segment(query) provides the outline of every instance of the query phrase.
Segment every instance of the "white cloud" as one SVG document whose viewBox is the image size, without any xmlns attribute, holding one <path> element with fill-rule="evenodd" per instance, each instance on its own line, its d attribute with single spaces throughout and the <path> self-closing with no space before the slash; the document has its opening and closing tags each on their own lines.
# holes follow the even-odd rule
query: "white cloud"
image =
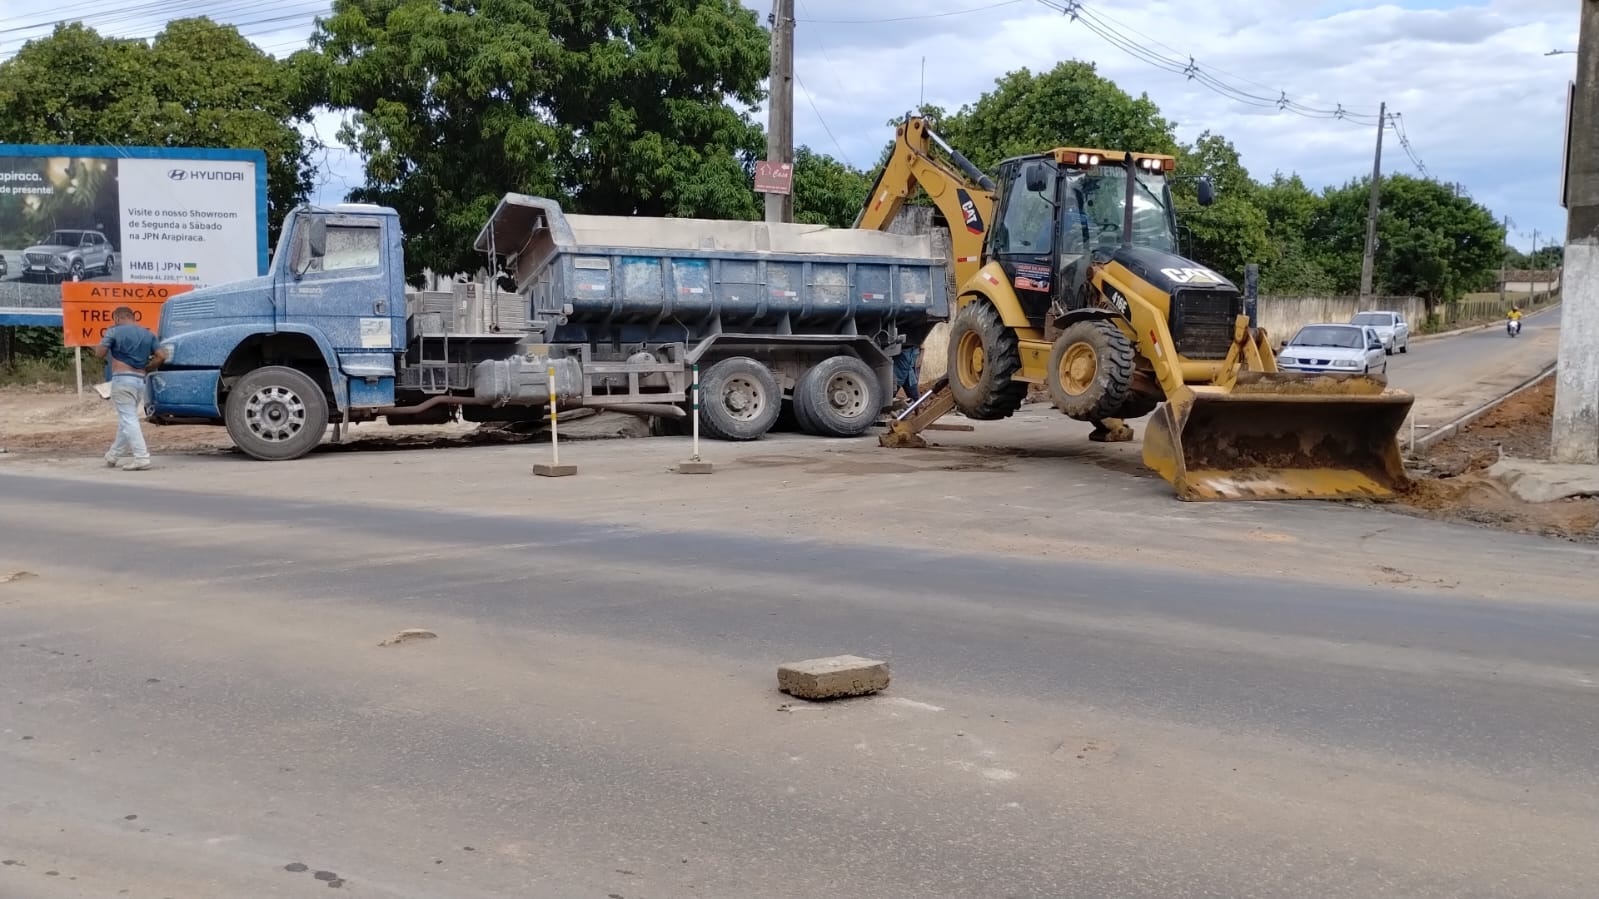
<svg viewBox="0 0 1599 899">
<path fill-rule="evenodd" d="M 1571 0 L 1403 0 L 1376 5 L 1354 0 L 1082 0 L 1085 8 L 1113 18 L 1117 31 L 1168 57 L 1193 57 L 1206 72 L 1263 94 L 1282 92 L 1301 102 L 1374 114 L 1380 101 L 1401 113 L 1416 152 L 1436 178 L 1458 183 L 1498 214 L 1510 214 L 1522 234 L 1564 235 L 1564 214 L 1557 203 L 1566 82 L 1574 72 L 1574 56 L 1544 57 L 1547 50 L 1575 48 L 1577 8 Z M 1088 59 L 1127 91 L 1149 94 L 1186 140 L 1209 128 L 1231 139 L 1256 177 L 1296 170 L 1314 185 L 1337 184 L 1369 172 L 1374 127 L 1262 112 L 1135 59 L 1037 0 L 843 0 L 797 0 L 796 68 L 805 91 L 795 91 L 797 140 L 863 167 L 873 162 L 890 133 L 883 123 L 926 100 L 954 109 L 974 99 L 1006 71 L 1025 66 L 1041 72 L 1068 58 Z M 55 17 L 76 15 L 108 34 L 147 35 L 159 30 L 162 18 L 104 0 L 82 0 L 64 5 L 43 0 L 0 0 L 0 59 Z M 183 3 L 185 14 L 213 8 L 272 53 L 288 53 L 308 34 L 311 18 L 327 9 L 320 0 L 290 0 L 266 12 L 223 14 L 237 3 Z M 318 199 L 332 200 L 361 179 L 358 161 L 346 154 L 330 154 Z M 1391 133 L 1385 145 L 1385 171 L 1415 171 Z M 315 127 L 331 142 L 337 120 L 322 116 Z M 765 18 L 768 0 L 743 0 Z M 993 8 L 963 14 L 940 15 L 987 5 Z"/>
</svg>

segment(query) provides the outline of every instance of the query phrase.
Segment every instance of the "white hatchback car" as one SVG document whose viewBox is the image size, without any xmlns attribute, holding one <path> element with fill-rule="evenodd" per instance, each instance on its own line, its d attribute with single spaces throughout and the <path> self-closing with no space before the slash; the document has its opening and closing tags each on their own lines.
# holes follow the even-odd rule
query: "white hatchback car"
<svg viewBox="0 0 1599 899">
<path fill-rule="evenodd" d="M 1386 374 L 1387 362 L 1382 340 L 1374 328 L 1367 326 L 1329 323 L 1306 325 L 1284 346 L 1278 356 L 1279 370 L 1296 372 Z"/>
<path fill-rule="evenodd" d="M 1385 353 L 1391 355 L 1395 352 L 1408 353 L 1409 326 L 1401 314 L 1391 311 L 1369 311 L 1355 314 L 1351 320 L 1351 324 L 1371 327 L 1375 329 L 1382 341 Z"/>
</svg>

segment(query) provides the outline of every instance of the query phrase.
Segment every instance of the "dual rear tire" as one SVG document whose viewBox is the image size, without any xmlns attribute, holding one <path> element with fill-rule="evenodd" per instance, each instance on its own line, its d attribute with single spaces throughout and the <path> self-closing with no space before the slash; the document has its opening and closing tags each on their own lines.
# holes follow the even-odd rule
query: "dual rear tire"
<svg viewBox="0 0 1599 899">
<path fill-rule="evenodd" d="M 872 368 L 854 356 L 839 355 L 827 358 L 804 372 L 794 386 L 792 406 L 796 423 L 807 434 L 839 438 L 860 436 L 873 426 L 884 404 L 881 383 Z M 765 365 L 752 357 L 736 356 L 717 361 L 704 372 L 701 382 L 700 425 L 707 435 L 720 440 L 743 441 L 758 439 L 774 427 L 781 413 L 783 396 L 775 374 Z"/>
</svg>

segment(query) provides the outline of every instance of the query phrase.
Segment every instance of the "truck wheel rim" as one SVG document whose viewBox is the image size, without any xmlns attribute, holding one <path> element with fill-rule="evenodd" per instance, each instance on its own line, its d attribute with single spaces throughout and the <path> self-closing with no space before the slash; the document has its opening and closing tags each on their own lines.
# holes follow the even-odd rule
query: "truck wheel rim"
<svg viewBox="0 0 1599 899">
<path fill-rule="evenodd" d="M 854 417 L 860 415 L 866 409 L 868 389 L 858 376 L 850 373 L 839 373 L 830 378 L 826 386 L 826 401 L 835 412 L 847 417 Z"/>
<path fill-rule="evenodd" d="M 252 434 L 265 441 L 275 443 L 287 441 L 302 431 L 306 424 L 306 408 L 304 402 L 292 390 L 279 386 L 269 386 L 257 390 L 248 400 L 245 411 L 247 423 Z"/>
<path fill-rule="evenodd" d="M 722 405 L 729 415 L 736 420 L 745 422 L 757 419 L 764 407 L 764 394 L 759 384 L 753 378 L 733 377 L 727 381 L 722 394 Z"/>
<path fill-rule="evenodd" d="M 981 336 L 975 332 L 969 331 L 962 335 L 957 346 L 958 375 L 963 386 L 974 389 L 980 382 L 985 365 L 986 357 Z"/>
<path fill-rule="evenodd" d="M 1069 395 L 1080 396 L 1089 390 L 1097 376 L 1097 354 L 1092 346 L 1086 343 L 1076 343 L 1069 347 L 1062 356 L 1058 369 L 1059 380 L 1063 390 Z"/>
</svg>

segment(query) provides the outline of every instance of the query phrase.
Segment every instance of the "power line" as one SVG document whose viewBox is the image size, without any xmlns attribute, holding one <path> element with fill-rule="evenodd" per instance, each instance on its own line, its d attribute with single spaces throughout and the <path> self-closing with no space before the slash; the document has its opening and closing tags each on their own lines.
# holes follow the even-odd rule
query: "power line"
<svg viewBox="0 0 1599 899">
<path fill-rule="evenodd" d="M 1380 114 L 1349 109 L 1340 104 L 1330 107 L 1296 100 L 1283 91 L 1253 80 L 1234 75 L 1221 68 L 1203 65 L 1196 59 L 1143 34 L 1108 15 L 1086 7 L 1085 0 L 1037 0 L 1045 7 L 1061 13 L 1124 53 L 1154 67 L 1194 82 L 1238 104 L 1257 109 L 1292 113 L 1309 119 L 1338 120 L 1369 126 L 1377 124 Z M 1385 126 L 1394 130 L 1407 157 L 1424 177 L 1432 177 L 1405 131 L 1401 114 L 1393 113 L 1386 116 Z M 1152 49 L 1151 45 L 1171 52 L 1170 56 Z"/>
<path fill-rule="evenodd" d="M 804 93 L 808 102 L 825 132 L 838 150 L 842 160 L 853 169 L 853 164 L 849 159 L 842 146 L 831 130 L 821 113 L 814 100 L 813 96 L 796 71 L 794 77 L 796 83 Z"/>
</svg>

